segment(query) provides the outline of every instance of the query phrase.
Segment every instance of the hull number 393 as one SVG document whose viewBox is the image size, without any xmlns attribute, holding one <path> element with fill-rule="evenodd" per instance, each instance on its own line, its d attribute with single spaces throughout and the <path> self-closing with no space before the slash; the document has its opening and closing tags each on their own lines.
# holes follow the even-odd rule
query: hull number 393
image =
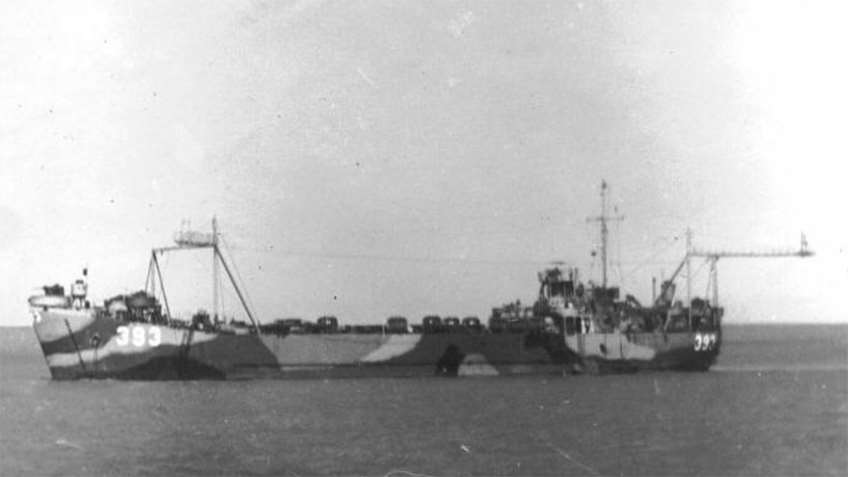
<svg viewBox="0 0 848 477">
<path fill-rule="evenodd" d="M 140 347 L 148 346 L 155 347 L 161 343 L 161 328 L 154 326 L 149 327 L 139 326 L 119 326 L 117 329 L 117 337 L 116 341 L 117 345 L 123 347 L 127 346 Z"/>
<path fill-rule="evenodd" d="M 713 349 L 716 347 L 717 339 L 717 335 L 714 333 L 696 333 L 694 337 L 694 351 L 708 351 Z"/>
</svg>

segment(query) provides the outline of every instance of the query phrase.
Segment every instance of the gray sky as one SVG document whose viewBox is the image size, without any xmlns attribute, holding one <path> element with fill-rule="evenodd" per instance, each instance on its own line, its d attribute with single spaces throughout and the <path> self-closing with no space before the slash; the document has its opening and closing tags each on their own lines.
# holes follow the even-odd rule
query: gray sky
<svg viewBox="0 0 848 477">
<path fill-rule="evenodd" d="M 205 228 L 215 213 L 260 319 L 335 313 L 348 322 L 381 321 L 391 313 L 417 319 L 428 313 L 488 316 L 490 307 L 517 298 L 530 302 L 537 290 L 536 273 L 548 260 L 563 259 L 598 277 L 589 252 L 598 244 L 598 230 L 584 219 L 598 213 L 600 179 L 610 182 L 613 202 L 626 219 L 613 227 L 611 279 L 647 302 L 651 275 L 670 274 L 683 254 L 682 232 L 691 225 L 699 247 L 754 250 L 796 246 L 803 230 L 818 254 L 814 259 L 722 260 L 719 280 L 727 321 L 847 321 L 840 299 L 848 288 L 848 229 L 840 206 L 846 203 L 844 121 L 848 75 L 843 59 L 845 6 L 840 2 L 717 2 L 713 1 L 501 2 L 49 2 L 1 2 L 0 8 L 0 235 L 0 324 L 28 324 L 26 298 L 45 283 L 69 283 L 87 264 L 95 300 L 143 287 L 150 247 L 167 244 L 183 218 Z M 210 304 L 209 257 L 172 256 L 163 263 L 174 310 L 185 311 Z M 695 278 L 695 292 L 704 293 L 706 266 Z"/>
</svg>

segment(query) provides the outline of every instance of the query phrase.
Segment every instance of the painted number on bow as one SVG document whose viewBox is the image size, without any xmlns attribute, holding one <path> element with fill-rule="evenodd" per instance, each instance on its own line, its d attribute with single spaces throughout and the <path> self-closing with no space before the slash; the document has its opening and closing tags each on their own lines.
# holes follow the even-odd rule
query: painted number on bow
<svg viewBox="0 0 848 477">
<path fill-rule="evenodd" d="M 707 351 L 712 350 L 716 346 L 717 338 L 716 333 L 696 333 L 694 339 L 695 342 L 694 347 L 694 351 Z"/>
<path fill-rule="evenodd" d="M 143 326 L 122 326 L 117 327 L 117 337 L 116 342 L 118 346 L 125 347 L 131 345 L 134 347 L 142 347 L 146 346 L 155 347 L 161 344 L 161 328 L 154 326 L 147 328 Z"/>
</svg>

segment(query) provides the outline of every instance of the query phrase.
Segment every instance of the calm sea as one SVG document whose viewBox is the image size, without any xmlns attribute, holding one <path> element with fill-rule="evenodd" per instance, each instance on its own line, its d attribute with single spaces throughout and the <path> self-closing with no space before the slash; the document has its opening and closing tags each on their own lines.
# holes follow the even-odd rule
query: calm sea
<svg viewBox="0 0 848 477">
<path fill-rule="evenodd" d="M 442 379 L 397 379 L 216 382 L 123 382 L 109 381 L 51 382 L 30 328 L 0 328 L 0 476 L 41 475 L 366 475 L 370 476 L 521 475 L 848 475 L 848 326 L 728 326 L 719 364 L 709 373 L 655 373 L 615 376 Z"/>
</svg>

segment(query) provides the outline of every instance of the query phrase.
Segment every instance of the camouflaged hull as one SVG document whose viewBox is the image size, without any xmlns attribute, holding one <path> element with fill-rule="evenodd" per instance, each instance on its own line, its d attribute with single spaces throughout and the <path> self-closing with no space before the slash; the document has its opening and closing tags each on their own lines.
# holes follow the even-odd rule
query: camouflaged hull
<svg viewBox="0 0 848 477">
<path fill-rule="evenodd" d="M 715 361 L 721 342 L 720 332 L 607 334 L 599 333 L 567 335 L 541 332 L 499 333 L 463 331 L 450 333 L 420 334 L 368 334 L 342 333 L 273 335 L 240 330 L 236 332 L 211 332 L 144 323 L 120 322 L 97 310 L 33 309 L 35 330 L 53 379 L 105 378 L 151 380 L 188 379 L 228 379 L 321 377 L 434 376 L 495 376 L 500 375 L 628 372 L 644 369 L 706 370 Z"/>
</svg>

